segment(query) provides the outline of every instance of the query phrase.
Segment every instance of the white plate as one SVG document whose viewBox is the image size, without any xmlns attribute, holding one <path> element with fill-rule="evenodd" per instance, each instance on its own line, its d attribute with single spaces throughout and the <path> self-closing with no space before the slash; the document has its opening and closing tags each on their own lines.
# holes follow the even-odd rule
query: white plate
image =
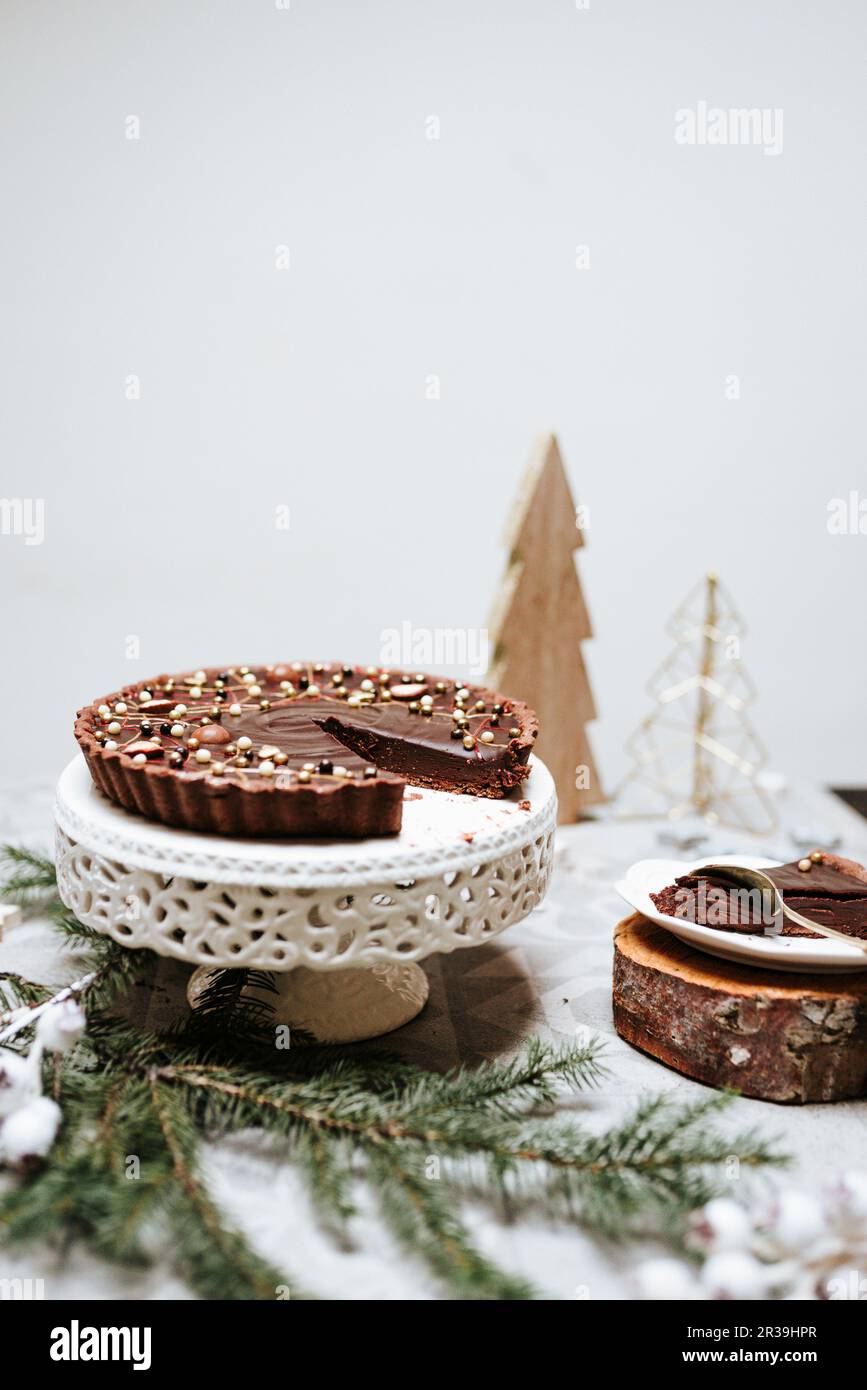
<svg viewBox="0 0 867 1390">
<path fill-rule="evenodd" d="M 615 888 L 627 903 L 645 917 L 659 924 L 681 940 L 709 954 L 742 964 L 779 970 L 818 973 L 867 971 L 867 954 L 854 945 L 850 946 L 830 938 L 818 939 L 734 933 L 700 925 L 659 912 L 650 897 L 683 875 L 699 870 L 706 863 L 731 863 L 753 868 L 777 867 L 780 861 L 737 855 L 723 855 L 692 862 L 658 859 L 642 860 L 633 865 Z"/>
</svg>

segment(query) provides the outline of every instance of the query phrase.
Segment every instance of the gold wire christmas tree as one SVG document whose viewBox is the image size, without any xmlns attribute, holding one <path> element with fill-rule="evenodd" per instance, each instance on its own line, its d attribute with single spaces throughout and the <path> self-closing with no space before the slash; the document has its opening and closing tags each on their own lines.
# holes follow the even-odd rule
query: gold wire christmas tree
<svg viewBox="0 0 867 1390">
<path fill-rule="evenodd" d="M 666 627 L 677 645 L 648 684 L 657 706 L 626 744 L 635 766 L 621 787 L 619 798 L 625 814 L 667 815 L 673 819 L 692 814 L 709 821 L 761 834 L 777 826 L 776 811 L 756 778 L 767 756 L 744 711 L 756 694 L 740 662 L 740 643 L 745 624 L 715 574 L 710 573 L 691 592 Z M 648 804 L 631 812 L 628 804 L 639 799 L 640 792 Z"/>
</svg>

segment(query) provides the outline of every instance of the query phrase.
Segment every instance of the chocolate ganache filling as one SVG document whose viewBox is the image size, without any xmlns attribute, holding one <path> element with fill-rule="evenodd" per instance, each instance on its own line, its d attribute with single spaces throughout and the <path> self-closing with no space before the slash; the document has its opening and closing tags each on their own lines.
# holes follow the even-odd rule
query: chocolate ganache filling
<svg viewBox="0 0 867 1390">
<path fill-rule="evenodd" d="M 528 707 L 488 690 L 439 677 L 335 664 L 294 662 L 262 667 L 213 668 L 132 685 L 80 711 L 75 731 L 98 787 L 121 804 L 168 823 L 241 834 L 379 834 L 399 830 L 403 781 L 440 789 L 500 798 L 523 780 L 538 724 Z"/>
<path fill-rule="evenodd" d="M 781 893 L 786 904 L 803 917 L 852 936 L 867 939 L 867 870 L 857 862 L 816 850 L 808 858 L 763 870 Z M 737 933 L 763 933 L 770 924 L 758 893 L 739 890 L 722 874 L 704 873 L 700 869 L 676 879 L 674 883 L 651 897 L 660 912 L 699 924 Z M 822 936 L 783 917 L 781 935 L 814 938 Z"/>
</svg>

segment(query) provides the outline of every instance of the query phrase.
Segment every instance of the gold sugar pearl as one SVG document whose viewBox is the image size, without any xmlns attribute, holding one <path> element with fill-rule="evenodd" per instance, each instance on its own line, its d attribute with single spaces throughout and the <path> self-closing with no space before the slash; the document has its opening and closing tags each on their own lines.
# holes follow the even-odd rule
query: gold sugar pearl
<svg viewBox="0 0 867 1390">
<path fill-rule="evenodd" d="M 190 750 L 195 750 L 199 748 L 199 742 L 198 738 L 194 737 L 190 737 L 187 742 L 187 745 Z"/>
<path fill-rule="evenodd" d="M 812 860 L 809 858 L 803 858 L 797 863 L 798 870 L 804 873 L 811 871 L 812 867 Z"/>
<path fill-rule="evenodd" d="M 463 745 L 465 749 L 472 750 L 475 746 L 475 739 L 470 735 L 466 735 L 463 739 Z"/>
<path fill-rule="evenodd" d="M 520 728 L 513 726 L 509 729 L 509 737 L 516 737 L 520 736 Z"/>
<path fill-rule="evenodd" d="M 815 864 L 823 863 L 824 855 L 821 851 L 815 850 L 810 855 L 810 860 Z"/>
<path fill-rule="evenodd" d="M 485 712 L 485 703 L 481 700 L 475 701 L 475 710 L 479 712 Z"/>
<path fill-rule="evenodd" d="M 306 772 L 311 773 L 315 771 L 315 763 L 311 762 L 306 762 L 303 766 L 302 770 Z"/>
<path fill-rule="evenodd" d="M 311 779 L 311 773 L 304 768 L 297 773 L 297 780 L 301 783 L 308 783 Z"/>
<path fill-rule="evenodd" d="M 225 764 L 221 761 L 217 761 L 212 764 L 211 769 L 212 774 L 216 776 L 222 776 L 225 770 Z"/>
<path fill-rule="evenodd" d="M 278 751 L 273 756 L 273 760 L 276 765 L 281 766 L 285 765 L 288 761 L 288 756 L 286 753 Z"/>
</svg>

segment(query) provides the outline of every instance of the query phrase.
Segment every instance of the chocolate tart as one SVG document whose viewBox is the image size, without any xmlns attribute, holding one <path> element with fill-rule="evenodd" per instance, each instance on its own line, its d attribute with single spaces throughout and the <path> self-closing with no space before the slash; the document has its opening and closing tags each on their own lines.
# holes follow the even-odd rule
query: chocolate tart
<svg viewBox="0 0 867 1390">
<path fill-rule="evenodd" d="M 527 706 L 486 689 L 439 677 L 344 665 L 296 662 L 252 667 L 209 668 L 130 685 L 79 710 L 74 730 L 96 786 L 117 804 L 156 821 L 199 831 L 242 836 L 371 836 L 397 833 L 400 827 L 405 783 L 478 796 L 503 797 L 527 776 L 529 755 L 538 731 L 537 717 Z"/>
<path fill-rule="evenodd" d="M 867 939 L 867 869 L 858 862 L 816 850 L 810 857 L 763 871 L 783 894 L 785 902 L 798 913 L 821 924 L 861 939 Z M 748 893 L 733 891 L 731 881 L 699 870 L 681 877 L 657 894 L 650 895 L 660 913 L 725 931 L 746 934 L 763 934 L 765 929 L 760 900 Z M 784 918 L 780 935 L 816 939 L 822 936 Z"/>
</svg>

